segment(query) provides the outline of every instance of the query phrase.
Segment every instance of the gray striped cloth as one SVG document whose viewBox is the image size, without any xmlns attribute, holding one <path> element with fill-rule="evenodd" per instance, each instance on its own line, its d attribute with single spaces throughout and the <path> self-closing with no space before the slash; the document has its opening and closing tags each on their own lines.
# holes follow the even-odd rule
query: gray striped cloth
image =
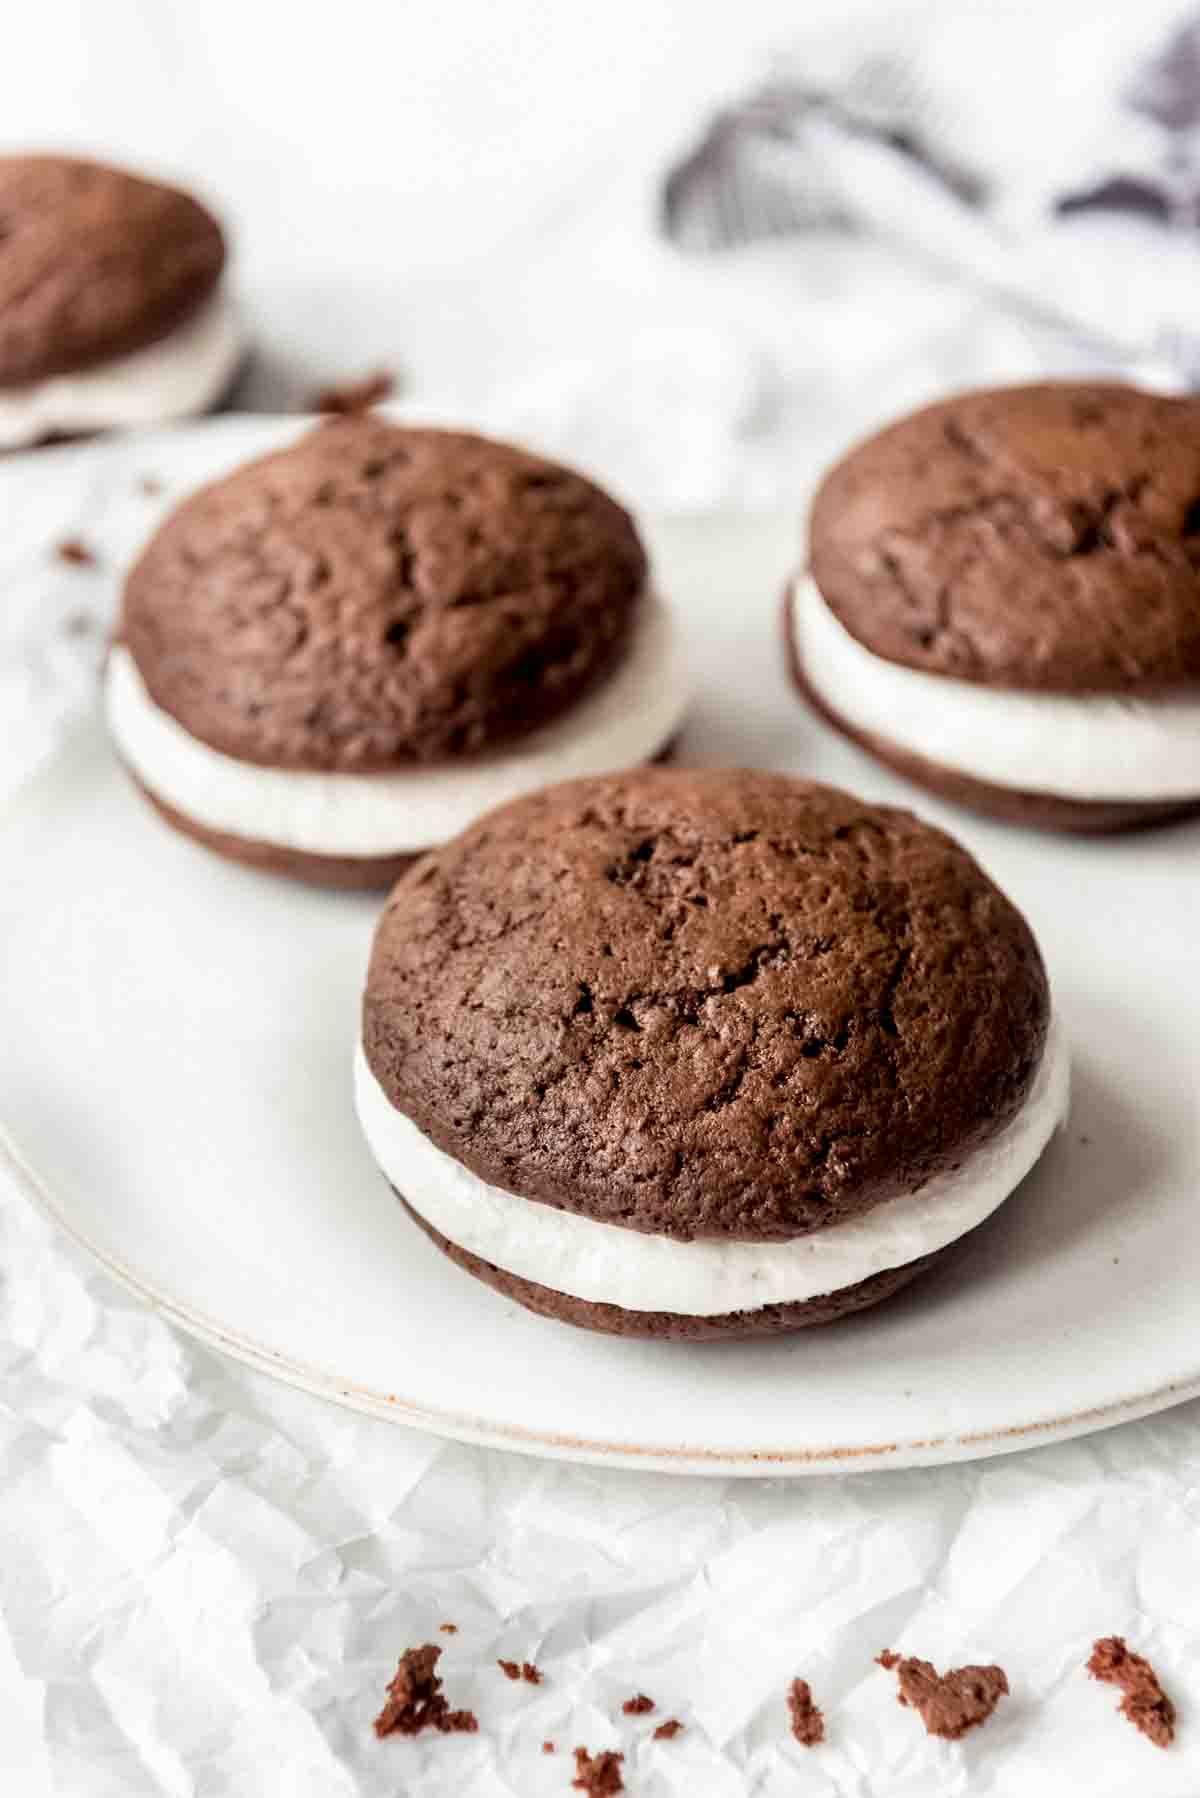
<svg viewBox="0 0 1200 1798">
<path fill-rule="evenodd" d="M 1001 0 L 932 4 L 813 36 L 777 58 L 767 80 L 708 120 L 662 179 L 660 229 L 681 250 L 707 256 L 767 237 L 855 231 L 883 238 L 900 254 L 935 265 L 1008 309 L 1040 338 L 1048 360 L 1134 374 L 1167 387 L 1200 387 L 1200 8 L 1159 5 L 1017 5 Z"/>
</svg>

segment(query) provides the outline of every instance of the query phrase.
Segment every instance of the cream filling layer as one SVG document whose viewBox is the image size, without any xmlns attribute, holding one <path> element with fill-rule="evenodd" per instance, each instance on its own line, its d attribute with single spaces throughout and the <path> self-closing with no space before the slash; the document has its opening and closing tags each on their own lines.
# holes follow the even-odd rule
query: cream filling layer
<svg viewBox="0 0 1200 1798">
<path fill-rule="evenodd" d="M 660 752 L 678 729 L 688 700 L 688 679 L 678 631 L 666 602 L 649 592 L 639 601 L 631 641 L 608 679 L 567 712 L 505 750 L 459 762 L 373 774 L 300 771 L 262 767 L 225 754 L 201 742 L 153 701 L 128 650 L 118 645 L 109 653 L 104 696 L 110 732 L 122 758 L 154 796 L 209 829 L 284 848 L 332 856 L 372 857 L 421 851 L 456 835 L 483 812 L 551 783 L 636 766 Z"/>
<path fill-rule="evenodd" d="M 33 444 L 48 436 L 133 428 L 202 414 L 215 404 L 232 380 L 243 353 L 243 337 L 233 306 L 219 293 L 189 319 L 161 339 L 137 351 L 79 371 L 67 372 L 17 387 L 0 387 L 0 449 L 14 449 Z"/>
<path fill-rule="evenodd" d="M 1200 797 L 1200 692 L 1144 699 L 1113 695 L 1073 695 L 990 688 L 903 667 L 877 656 L 857 641 L 835 617 L 810 577 L 800 577 L 791 589 L 791 620 L 798 659 L 807 681 L 835 714 L 856 729 L 878 736 L 901 750 L 980 781 L 1010 789 L 1080 800 L 1156 801 Z"/>
<path fill-rule="evenodd" d="M 708 1316 L 808 1300 L 846 1287 L 940 1249 L 976 1227 L 1009 1195 L 1034 1165 L 1068 1109 L 1069 1057 L 1063 1029 L 1053 1015 L 1042 1061 L 1023 1106 L 1001 1131 L 954 1169 L 936 1176 L 912 1193 L 880 1204 L 864 1215 L 787 1242 L 675 1241 L 560 1211 L 489 1185 L 433 1144 L 408 1117 L 391 1105 L 358 1047 L 354 1069 L 356 1108 L 369 1147 L 390 1184 L 445 1238 L 499 1268 L 580 1300 L 613 1304 L 630 1310 Z"/>
</svg>

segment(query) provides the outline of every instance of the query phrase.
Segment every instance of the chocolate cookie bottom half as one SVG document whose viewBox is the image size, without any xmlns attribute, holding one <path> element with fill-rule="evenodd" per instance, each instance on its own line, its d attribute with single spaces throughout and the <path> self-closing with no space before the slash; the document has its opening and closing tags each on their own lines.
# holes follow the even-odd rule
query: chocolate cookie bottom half
<svg viewBox="0 0 1200 1798">
<path fill-rule="evenodd" d="M 1075 834 L 1109 833 L 1148 827 L 1200 814 L 1200 694 L 1134 700 L 1103 696 L 1061 696 L 984 688 L 891 664 L 854 640 L 826 607 L 812 580 L 801 577 L 786 590 L 783 609 L 785 653 L 793 680 L 809 706 L 834 729 L 901 776 L 951 802 L 1009 822 Z M 1123 780 L 1147 789 L 1135 794 L 1117 792 Z"/>
<path fill-rule="evenodd" d="M 806 1300 L 709 1315 L 635 1310 L 600 1301 L 581 1299 L 511 1273 L 484 1260 L 443 1236 L 398 1193 L 408 1215 L 456 1266 L 537 1315 L 602 1334 L 682 1341 L 743 1340 L 760 1336 L 784 1334 L 836 1321 L 890 1299 L 925 1271 L 949 1255 L 953 1246 L 897 1268 L 889 1269 L 844 1288 Z"/>
<path fill-rule="evenodd" d="M 268 874 L 279 875 L 310 885 L 345 891 L 384 891 L 391 887 L 423 854 L 419 849 L 392 855 L 364 856 L 323 854 L 250 838 L 208 827 L 167 803 L 129 768 L 131 780 L 162 819 L 180 833 L 223 858 Z M 656 766 L 670 762 L 675 746 L 674 738 L 649 760 Z"/>
<path fill-rule="evenodd" d="M 130 770 L 134 783 L 162 819 L 176 830 L 219 856 L 265 873 L 280 875 L 312 885 L 348 891 L 381 891 L 392 885 L 420 856 L 418 850 L 390 856 L 343 856 L 314 853 L 264 841 L 257 841 L 208 827 L 173 807 L 155 793 Z"/>
</svg>

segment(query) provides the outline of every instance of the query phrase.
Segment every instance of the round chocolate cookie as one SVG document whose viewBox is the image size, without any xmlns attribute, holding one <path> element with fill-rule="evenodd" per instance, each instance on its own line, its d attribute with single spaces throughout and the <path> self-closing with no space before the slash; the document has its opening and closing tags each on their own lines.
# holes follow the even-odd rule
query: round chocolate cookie
<svg viewBox="0 0 1200 1798">
<path fill-rule="evenodd" d="M 1052 383 L 964 394 L 918 412 L 851 451 L 824 479 L 812 507 L 809 532 L 810 579 L 798 578 L 788 598 L 789 652 L 802 687 L 828 718 L 878 757 L 931 788 L 1002 816 L 1069 829 L 1108 829 L 1149 822 L 1200 806 L 1200 402 L 1103 383 Z"/>
<path fill-rule="evenodd" d="M 405 429 L 368 415 L 334 420 L 190 498 L 163 524 L 127 581 L 121 632 L 152 698 L 203 743 L 243 761 L 293 769 L 368 772 L 477 752 L 531 731 L 569 706 L 609 667 L 626 642 L 648 567 L 632 520 L 615 502 L 579 475 L 514 448 L 457 432 Z"/>
<path fill-rule="evenodd" d="M 398 860 L 428 848 L 498 801 L 538 787 L 554 774 L 636 764 L 660 754 L 678 728 L 686 688 L 669 612 L 648 587 L 646 554 L 626 511 L 581 475 L 513 447 L 461 433 L 403 428 L 368 415 L 335 419 L 190 497 L 168 518 L 130 573 L 108 677 L 109 717 L 118 750 L 163 811 L 224 854 L 337 884 L 376 884 L 394 877 Z"/>
<path fill-rule="evenodd" d="M 594 1328 L 659 1335 L 749 1334 L 825 1320 L 886 1296 L 995 1208 L 1038 1157 L 1065 1104 L 1065 1072 L 1038 948 L 1023 918 L 956 843 L 909 815 L 765 772 L 643 770 L 557 786 L 496 811 L 402 876 L 379 923 L 366 989 L 357 1094 L 365 1133 L 388 1179 L 453 1258 L 527 1305 Z"/>
<path fill-rule="evenodd" d="M 209 297 L 220 278 L 226 256 L 220 227 L 206 209 L 184 192 L 107 166 L 59 156 L 0 156 L 0 386 L 10 386 L 85 367 L 142 347 L 163 336 Z"/>
<path fill-rule="evenodd" d="M 109 166 L 62 156 L 0 156 L 0 450 L 117 426 L 149 424 L 210 409 L 230 386 L 241 357 L 240 337 L 217 289 L 226 259 L 222 231 L 206 207 L 182 191 Z"/>
</svg>

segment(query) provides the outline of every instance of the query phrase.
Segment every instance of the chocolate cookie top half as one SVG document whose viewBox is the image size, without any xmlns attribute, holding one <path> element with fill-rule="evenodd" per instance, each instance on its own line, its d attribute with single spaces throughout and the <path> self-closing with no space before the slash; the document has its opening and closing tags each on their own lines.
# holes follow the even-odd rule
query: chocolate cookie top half
<svg viewBox="0 0 1200 1798">
<path fill-rule="evenodd" d="M 469 754 L 515 738 L 567 710 L 609 668 L 625 643 L 646 574 L 646 558 L 629 516 L 582 476 L 517 449 L 466 434 L 402 428 L 368 415 L 334 420 L 190 498 L 164 524 L 127 579 L 121 633 L 154 700 L 205 744 L 253 763 L 298 769 L 372 771 Z"/>
<path fill-rule="evenodd" d="M 1163 397 L 1118 384 L 1064 383 L 965 393 L 905 418 L 850 452 L 826 477 L 813 504 L 810 522 L 810 567 L 827 604 L 847 630 L 872 652 L 905 666 L 972 682 L 1016 688 L 1081 693 L 1169 687 L 1200 681 L 1200 399 Z"/>
<path fill-rule="evenodd" d="M 128 353 L 156 341 L 196 311 L 217 285 L 225 260 L 224 240 L 217 222 L 199 202 L 179 190 L 95 163 L 58 156 L 0 156 L 0 386 L 19 385 Z"/>
<path fill-rule="evenodd" d="M 1022 916 L 953 840 L 902 811 L 877 807 L 831 789 L 761 772 L 652 769 L 565 784 L 498 810 L 416 865 L 396 886 L 377 930 L 364 1003 L 364 1048 L 386 1095 L 440 1147 L 494 1186 L 595 1218 L 670 1237 L 790 1238 L 847 1219 L 957 1163 L 1016 1112 L 1040 1061 L 1048 1019 L 1048 986 L 1037 946 Z"/>
</svg>

